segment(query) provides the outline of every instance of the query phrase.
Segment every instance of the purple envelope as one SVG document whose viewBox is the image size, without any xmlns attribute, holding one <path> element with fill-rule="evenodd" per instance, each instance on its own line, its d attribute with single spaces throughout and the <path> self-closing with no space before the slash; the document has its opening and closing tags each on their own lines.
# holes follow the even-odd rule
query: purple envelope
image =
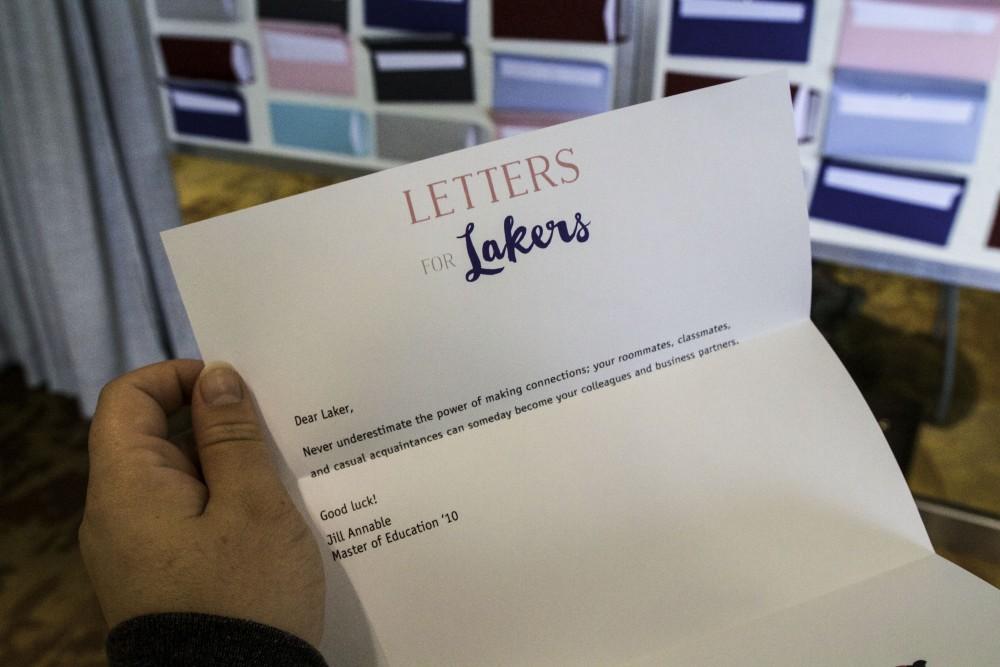
<svg viewBox="0 0 1000 667">
<path fill-rule="evenodd" d="M 940 0 L 848 0 L 845 10 L 838 65 L 844 67 L 989 81 L 993 78 L 1000 48 L 1000 8 L 997 3 L 985 0 L 963 0 L 957 3 Z"/>
<path fill-rule="evenodd" d="M 351 44 L 347 37 L 339 27 L 331 25 L 272 20 L 260 20 L 261 41 L 264 54 L 270 87 L 276 89 L 305 91 L 350 96 L 355 94 L 354 65 Z"/>
</svg>

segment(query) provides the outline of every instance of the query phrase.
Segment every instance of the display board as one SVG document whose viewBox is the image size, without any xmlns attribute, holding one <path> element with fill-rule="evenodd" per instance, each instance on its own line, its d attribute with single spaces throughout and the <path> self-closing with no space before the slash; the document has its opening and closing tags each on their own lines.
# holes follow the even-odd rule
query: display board
<svg viewBox="0 0 1000 667">
<path fill-rule="evenodd" d="M 539 3 L 524 0 L 306 0 L 146 0 L 169 135 L 174 142 L 374 169 L 389 167 L 637 102 L 780 68 L 787 69 L 806 183 L 810 191 L 814 257 L 986 289 L 1000 289 L 1000 104 L 997 100 L 1000 6 L 986 0 L 592 0 Z"/>
<path fill-rule="evenodd" d="M 997 65 L 1000 48 L 1000 5 L 983 0 L 757 0 L 746 2 L 680 0 L 664 3 L 657 17 L 655 68 L 650 96 L 676 93 L 781 67 L 786 69 L 796 91 L 794 99 L 805 177 L 810 193 L 814 257 L 964 285 L 1000 290 L 1000 107 Z"/>
<path fill-rule="evenodd" d="M 616 54 L 630 42 L 620 32 L 618 0 L 575 1 L 572 16 L 565 18 L 561 2 L 538 8 L 523 0 L 308 0 L 291 3 L 277 0 L 146 0 L 168 134 L 176 142 L 375 169 L 421 159 L 545 125 L 608 110 L 624 102 L 615 98 Z M 520 20 L 528 12 L 534 20 Z"/>
</svg>

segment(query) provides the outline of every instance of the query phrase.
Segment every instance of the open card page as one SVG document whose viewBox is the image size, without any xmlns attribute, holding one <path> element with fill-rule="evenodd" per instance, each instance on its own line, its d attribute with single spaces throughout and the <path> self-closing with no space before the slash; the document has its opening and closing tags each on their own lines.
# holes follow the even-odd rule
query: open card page
<svg viewBox="0 0 1000 667">
<path fill-rule="evenodd" d="M 242 372 L 257 399 L 293 491 L 315 527 L 327 564 L 327 627 L 323 650 L 333 664 L 610 664 L 640 659 L 933 556 L 915 507 L 881 433 L 843 368 L 808 320 L 810 272 L 806 206 L 785 77 L 767 75 L 585 119 L 424 161 L 168 232 L 164 240 L 204 357 L 230 361 Z"/>
</svg>

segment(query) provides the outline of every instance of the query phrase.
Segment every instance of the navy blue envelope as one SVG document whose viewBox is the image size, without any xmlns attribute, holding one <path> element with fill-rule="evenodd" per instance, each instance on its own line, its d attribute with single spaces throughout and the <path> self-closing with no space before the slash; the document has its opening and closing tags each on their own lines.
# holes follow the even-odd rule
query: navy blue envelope
<svg viewBox="0 0 1000 667">
<path fill-rule="evenodd" d="M 259 18 L 264 19 L 281 20 L 323 24 L 339 26 L 344 32 L 348 32 L 348 0 L 257 0 L 257 10 Z"/>
<path fill-rule="evenodd" d="M 810 217 L 844 224 L 942 246 L 946 244 L 965 191 L 966 179 L 916 172 L 880 168 L 832 159 L 824 159 L 817 180 L 810 208 Z"/>
<path fill-rule="evenodd" d="M 242 142 L 249 142 L 249 132 L 245 100 L 238 91 L 225 88 L 208 87 L 168 84 L 167 89 L 175 130 L 179 134 L 191 135 Z"/>
<path fill-rule="evenodd" d="M 815 0 L 674 0 L 669 45 L 669 54 L 807 62 Z"/>
<path fill-rule="evenodd" d="M 431 1 L 423 0 L 365 0 L 364 8 L 365 14 L 365 25 L 373 27 L 393 28 L 412 31 L 446 33 L 464 37 L 468 32 L 468 0 Z"/>
</svg>

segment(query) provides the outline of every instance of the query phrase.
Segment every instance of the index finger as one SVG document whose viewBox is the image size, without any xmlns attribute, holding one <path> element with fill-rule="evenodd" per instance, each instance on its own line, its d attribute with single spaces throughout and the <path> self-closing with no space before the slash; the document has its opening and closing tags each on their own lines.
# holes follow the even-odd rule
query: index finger
<svg viewBox="0 0 1000 667">
<path fill-rule="evenodd" d="M 121 376 L 107 384 L 102 391 L 92 423 L 90 438 L 90 453 L 92 460 L 99 459 L 146 437 L 165 439 L 167 435 L 167 416 L 189 402 L 195 383 L 204 363 L 199 360 L 172 360 L 146 366 Z"/>
</svg>

